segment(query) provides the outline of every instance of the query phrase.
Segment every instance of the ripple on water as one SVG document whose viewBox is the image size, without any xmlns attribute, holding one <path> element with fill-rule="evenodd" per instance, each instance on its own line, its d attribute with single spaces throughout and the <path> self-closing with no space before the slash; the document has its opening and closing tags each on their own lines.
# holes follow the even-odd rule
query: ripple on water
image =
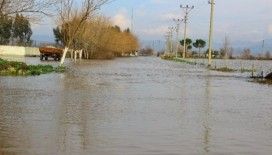
<svg viewBox="0 0 272 155">
<path fill-rule="evenodd" d="M 201 67 L 161 60 L 157 58 L 140 58 L 117 59 L 109 61 L 102 61 L 98 60 L 84 61 L 77 65 L 69 64 L 69 71 L 63 74 L 51 74 L 34 77 L 0 77 L 0 154 L 14 154 L 19 155 L 40 154 L 47 155 L 51 154 L 66 155 L 70 154 L 93 155 L 139 155 L 155 155 L 204 154 L 209 155 L 226 154 L 230 155 L 243 154 L 255 154 L 270 155 L 272 151 L 272 120 L 271 87 L 248 82 L 246 76 L 235 73 L 222 73 L 211 71 Z M 27 58 L 29 62 L 36 63 L 38 58 Z"/>
</svg>

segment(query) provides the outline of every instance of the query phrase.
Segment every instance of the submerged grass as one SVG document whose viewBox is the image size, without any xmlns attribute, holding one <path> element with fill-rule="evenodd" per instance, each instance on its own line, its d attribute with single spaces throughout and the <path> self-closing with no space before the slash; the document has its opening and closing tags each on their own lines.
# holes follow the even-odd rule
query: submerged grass
<svg viewBox="0 0 272 155">
<path fill-rule="evenodd" d="M 210 68 L 210 70 L 212 70 L 222 72 L 236 72 L 237 70 L 230 68 L 226 67 L 222 67 L 220 68 Z"/>
<path fill-rule="evenodd" d="M 249 81 L 252 82 L 266 85 L 272 85 L 272 79 L 259 78 L 255 78 L 257 79 L 253 79 Z"/>
<path fill-rule="evenodd" d="M 193 61 L 189 59 L 175 58 L 175 56 L 171 55 L 165 55 L 161 56 L 162 59 L 167 60 L 183 63 L 189 64 L 191 65 L 195 65 L 206 66 L 206 64 L 205 63 L 201 63 L 199 62 Z M 230 68 L 226 66 L 227 67 L 219 67 L 221 68 L 213 67 L 215 68 L 211 67 L 208 67 L 209 71 L 210 70 L 221 72 L 240 72 L 242 73 L 257 72 L 253 69 L 245 69 L 247 68 L 236 69 Z"/>
<path fill-rule="evenodd" d="M 251 72 L 249 73 L 256 72 L 256 70 L 254 69 L 249 69 L 241 68 L 239 71 L 242 73 Z"/>
<path fill-rule="evenodd" d="M 243 68 L 239 69 L 236 69 L 230 68 L 226 66 L 226 67 L 217 68 L 215 67 L 207 67 L 209 70 L 221 72 L 229 72 L 227 73 L 235 72 L 248 73 L 252 73 L 252 75 L 257 71 L 254 68 L 250 69 Z M 202 63 L 198 63 L 195 61 L 194 61 L 187 59 L 175 58 L 175 56 L 168 55 L 160 57 L 163 58 L 161 59 L 168 60 L 183 63 L 193 65 L 197 65 L 206 66 L 206 64 Z M 262 76 L 252 76 L 250 81 L 251 82 L 253 82 L 261 84 L 272 85 L 272 75 L 271 78 L 265 78 Z"/>
<path fill-rule="evenodd" d="M 60 72 L 64 72 L 66 68 L 64 67 L 58 67 L 54 68 L 53 66 L 49 65 L 27 65 L 26 63 L 20 62 L 10 61 L 4 60 L 0 58 L 0 75 L 3 76 L 33 76 L 55 72 L 60 73 Z"/>
</svg>

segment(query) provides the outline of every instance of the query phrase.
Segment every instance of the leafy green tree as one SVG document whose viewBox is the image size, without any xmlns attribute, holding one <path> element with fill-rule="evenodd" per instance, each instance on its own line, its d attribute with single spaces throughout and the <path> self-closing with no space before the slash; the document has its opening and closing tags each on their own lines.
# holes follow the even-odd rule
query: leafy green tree
<svg viewBox="0 0 272 155">
<path fill-rule="evenodd" d="M 17 39 L 17 44 L 20 45 L 30 45 L 32 42 L 31 38 L 32 34 L 31 26 L 29 20 L 22 15 L 16 14 L 16 16 L 14 20 L 13 27 L 13 39 L 14 37 L 16 41 Z"/>
<path fill-rule="evenodd" d="M 220 52 L 216 50 L 212 50 L 212 57 L 215 58 L 219 58 L 220 56 Z M 209 51 L 209 49 L 207 49 L 205 53 L 205 57 L 208 57 Z"/>
<path fill-rule="evenodd" d="M 186 47 L 187 45 L 186 49 L 192 49 L 192 45 L 190 44 L 192 44 L 192 40 L 188 38 L 186 40 Z M 184 39 L 180 41 L 180 43 L 183 47 L 184 46 Z"/>
<path fill-rule="evenodd" d="M 205 41 L 201 39 L 197 39 L 193 44 L 194 47 L 199 49 L 199 53 L 202 51 L 200 50 L 206 46 L 206 42 Z"/>
<path fill-rule="evenodd" d="M 12 27 L 12 19 L 10 18 L 6 15 L 4 15 L 0 13 L 0 44 L 9 44 L 11 35 Z"/>
<path fill-rule="evenodd" d="M 63 35 L 59 27 L 57 27 L 53 29 L 53 31 L 55 38 L 55 42 L 58 44 L 62 44 L 63 42 Z"/>
</svg>

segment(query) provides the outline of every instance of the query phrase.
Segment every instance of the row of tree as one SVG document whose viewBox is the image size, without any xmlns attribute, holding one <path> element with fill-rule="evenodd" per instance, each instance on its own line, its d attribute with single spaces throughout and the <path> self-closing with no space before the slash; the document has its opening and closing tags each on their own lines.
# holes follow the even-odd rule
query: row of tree
<svg viewBox="0 0 272 155">
<path fill-rule="evenodd" d="M 202 39 L 196 39 L 194 43 L 192 40 L 193 39 L 187 38 L 185 42 L 187 47 L 187 50 L 186 52 L 188 57 L 207 57 L 208 53 L 208 50 L 201 52 L 201 48 L 202 49 L 206 47 L 206 41 Z M 232 58 L 233 48 L 232 49 L 229 45 L 229 42 L 227 38 L 226 37 L 222 48 L 218 51 L 215 50 L 213 51 L 212 52 L 213 57 L 220 58 L 229 59 L 227 58 Z M 190 52 L 188 50 L 191 50 L 193 47 L 199 50 L 197 51 L 199 52 L 194 51 Z M 181 46 L 184 46 L 184 40 L 181 40 L 180 43 Z"/>
<path fill-rule="evenodd" d="M 0 13 L 0 44 L 3 45 L 13 44 L 22 45 L 29 45 L 33 42 L 31 40 L 32 32 L 30 23 L 28 19 L 22 15 L 16 14 L 15 17 L 10 16 Z"/>
<path fill-rule="evenodd" d="M 84 53 L 84 57 L 88 59 L 96 58 L 100 58 L 102 59 L 107 58 L 111 58 L 117 56 L 125 55 L 136 52 L 139 47 L 138 38 L 131 33 L 129 29 L 122 31 L 120 27 L 113 25 L 108 18 L 102 16 L 94 15 L 94 11 L 98 7 L 93 5 L 96 4 L 100 6 L 106 2 L 106 0 L 93 3 L 93 0 L 85 0 L 85 1 L 80 10 L 74 9 L 73 3 L 63 3 L 63 10 L 60 15 L 59 24 L 53 31 L 56 39 L 56 42 L 64 47 L 75 50 L 83 49 Z"/>
<path fill-rule="evenodd" d="M 31 44 L 31 39 L 32 32 L 29 19 L 30 20 L 37 20 L 42 19 L 40 15 L 49 15 L 50 11 L 54 10 L 53 7 L 58 7 L 61 0 L 0 0 L 0 44 L 3 45 L 12 44 L 27 45 Z"/>
<path fill-rule="evenodd" d="M 64 57 L 70 49 L 84 49 L 86 58 L 103 58 L 112 57 L 115 55 L 120 55 L 133 52 L 137 50 L 139 45 L 138 40 L 129 29 L 122 31 L 118 26 L 114 26 L 106 17 L 95 16 L 98 10 L 104 5 L 110 2 L 110 0 L 84 0 L 80 1 L 72 0 L 0 0 L 0 44 L 12 44 L 16 43 L 22 45 L 31 44 L 31 37 L 32 33 L 29 20 L 32 21 L 42 19 L 41 16 L 46 15 L 52 15 L 52 10 L 57 10 L 57 28 L 53 30 L 56 37 L 56 41 L 65 47 Z"/>
<path fill-rule="evenodd" d="M 196 39 L 194 43 L 192 40 L 193 39 L 187 38 L 185 41 L 183 40 L 180 41 L 180 43 L 183 47 L 184 46 L 186 42 L 186 44 L 187 48 L 186 46 L 187 51 L 189 48 L 189 50 L 193 48 L 191 47 L 194 47 L 198 49 L 199 49 L 199 53 L 201 52 L 201 48 L 202 50 L 206 45 L 206 41 L 205 41 L 201 39 Z"/>
<path fill-rule="evenodd" d="M 269 60 L 271 59 L 271 55 L 269 51 L 263 54 L 253 55 L 253 54 L 249 48 L 245 48 L 240 54 L 239 56 L 234 57 L 233 52 L 234 54 L 234 49 L 232 48 L 228 37 L 225 37 L 222 46 L 219 50 L 214 50 L 212 51 L 212 55 L 214 58 L 225 59 L 233 59 L 237 58 L 244 59 L 254 59 Z M 191 50 L 193 47 L 198 49 L 198 52 L 194 51 L 186 51 L 187 55 L 187 57 L 206 58 L 208 55 L 208 49 L 205 51 L 201 52 L 201 49 L 205 48 L 206 44 L 206 43 L 204 40 L 200 39 L 195 40 L 195 42 L 194 43 L 191 39 L 187 38 L 186 41 L 186 45 L 188 50 Z M 183 47 L 184 45 L 184 40 L 181 40 L 180 43 Z"/>
</svg>

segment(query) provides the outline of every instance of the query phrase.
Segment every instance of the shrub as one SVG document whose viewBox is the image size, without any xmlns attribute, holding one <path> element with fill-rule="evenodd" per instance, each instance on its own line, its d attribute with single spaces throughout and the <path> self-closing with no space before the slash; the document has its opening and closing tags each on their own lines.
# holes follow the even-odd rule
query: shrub
<svg viewBox="0 0 272 155">
<path fill-rule="evenodd" d="M 0 75 L 23 76 L 28 75 L 32 75 L 32 76 L 44 74 L 55 72 L 60 73 L 65 71 L 67 69 L 63 67 L 59 67 L 55 68 L 53 66 L 49 65 L 27 65 L 27 64 L 22 62 L 8 61 L 1 59 L 0 60 Z"/>
</svg>

